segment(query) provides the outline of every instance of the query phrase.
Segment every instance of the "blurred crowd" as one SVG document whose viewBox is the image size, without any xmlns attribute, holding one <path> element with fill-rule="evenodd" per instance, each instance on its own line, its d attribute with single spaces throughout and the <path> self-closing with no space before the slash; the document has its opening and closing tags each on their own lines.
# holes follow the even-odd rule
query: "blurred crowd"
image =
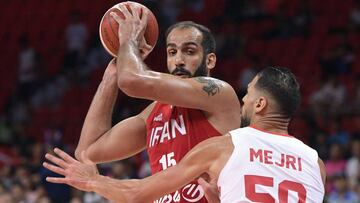
<svg viewBox="0 0 360 203">
<path fill-rule="evenodd" d="M 306 0 L 145 0 L 141 2 L 152 10 L 158 19 L 161 34 L 173 23 L 183 20 L 192 20 L 210 27 L 216 36 L 217 46 L 218 64 L 213 76 L 229 82 L 237 91 L 240 100 L 244 94 L 248 83 L 261 68 L 268 65 L 285 66 L 293 70 L 300 81 L 303 95 L 302 105 L 292 123 L 290 133 L 316 149 L 327 169 L 326 203 L 360 203 L 360 0 L 335 1 Z M 58 20 L 65 23 L 53 37 L 55 46 L 39 45 L 47 43 L 46 38 L 35 41 L 29 32 L 20 33 L 16 40 L 14 68 L 14 80 L 7 80 L 6 70 L 2 70 L 1 79 L 12 84 L 5 86 L 1 83 L 0 122 L 0 203 L 57 203 L 70 202 L 99 203 L 108 201 L 93 193 L 83 193 L 67 186 L 47 183 L 44 177 L 56 175 L 42 167 L 45 152 L 50 152 L 55 147 L 59 147 L 72 154 L 78 140 L 82 123 L 105 67 L 111 58 L 102 47 L 97 34 L 97 26 L 102 14 L 118 1 L 93 1 L 99 9 L 98 14 L 90 14 L 84 9 L 65 6 L 66 16 L 61 16 Z M 150 175 L 150 169 L 145 152 L 128 159 L 98 166 L 102 174 L 121 179 L 130 178 L 142 178 Z M 149 101 L 129 98 L 120 93 L 113 117 L 114 123 L 139 112 Z M 164 36 L 161 35 L 156 48 L 146 61 L 155 70 L 166 71 L 166 56 L 164 46 Z M 7 1 L 7 3 L 18 2 L 23 5 L 57 1 L 27 0 Z M 4 33 L 3 42 L 9 37 Z M 11 59 L 1 57 L 2 61 Z M 78 1 L 79 5 L 87 1 Z"/>
</svg>

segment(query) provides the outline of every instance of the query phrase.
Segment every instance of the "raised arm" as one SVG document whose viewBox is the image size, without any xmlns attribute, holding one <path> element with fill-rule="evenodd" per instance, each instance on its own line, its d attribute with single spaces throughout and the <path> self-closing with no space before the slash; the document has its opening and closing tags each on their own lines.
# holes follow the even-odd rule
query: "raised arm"
<svg viewBox="0 0 360 203">
<path fill-rule="evenodd" d="M 114 61 L 109 63 L 109 64 L 104 74 L 103 79 L 99 86 L 91 104 L 83 125 L 79 142 L 75 152 L 75 155 L 78 160 L 81 160 L 80 152 L 85 151 L 88 157 L 93 161 L 97 163 L 121 159 L 128 157 L 141 151 L 146 147 L 146 119 L 151 110 L 153 105 L 151 105 L 138 115 L 122 121 L 112 127 L 112 122 L 111 122 L 113 110 L 117 97 L 118 91 L 116 73 L 116 67 Z"/>
<path fill-rule="evenodd" d="M 199 144 L 189 152 L 181 161 L 178 165 L 169 168 L 145 179 L 139 180 L 118 180 L 103 176 L 97 174 L 95 165 L 84 158 L 85 163 L 81 163 L 71 157 L 59 149 L 55 149 L 55 152 L 60 158 L 47 154 L 46 158 L 59 166 L 44 163 L 45 167 L 64 176 L 63 178 L 54 178 L 48 177 L 46 181 L 57 183 L 63 183 L 68 184 L 78 189 L 86 191 L 92 191 L 97 193 L 114 202 L 123 202 L 140 203 L 149 202 L 174 191 L 204 173 L 208 173 L 212 178 L 217 177 L 232 152 L 233 148 L 230 136 L 222 136 L 208 139 Z"/>
<path fill-rule="evenodd" d="M 235 92 L 231 86 L 223 81 L 218 80 L 210 77 L 182 78 L 169 74 L 152 71 L 148 68 L 141 58 L 138 48 L 141 41 L 147 20 L 145 14 L 141 19 L 137 13 L 139 12 L 136 7 L 131 7 L 132 14 L 124 7 L 118 7 L 124 15 L 125 20 L 113 13 L 112 15 L 116 21 L 120 24 L 119 34 L 120 46 L 117 59 L 118 79 L 118 86 L 124 93 L 130 96 L 140 98 L 159 101 L 177 106 L 199 109 L 210 113 L 214 113 L 223 111 L 236 112 L 240 112 L 240 105 Z"/>
</svg>

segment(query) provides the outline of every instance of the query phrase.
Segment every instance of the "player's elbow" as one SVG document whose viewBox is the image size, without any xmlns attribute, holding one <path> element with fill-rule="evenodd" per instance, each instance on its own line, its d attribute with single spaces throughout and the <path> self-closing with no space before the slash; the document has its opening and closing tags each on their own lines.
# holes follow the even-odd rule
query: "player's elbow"
<svg viewBox="0 0 360 203">
<path fill-rule="evenodd" d="M 120 75 L 118 75 L 117 84 L 119 89 L 129 96 L 132 96 L 132 93 L 136 90 L 137 86 L 138 83 L 139 85 L 140 78 L 137 74 L 125 71 L 122 71 L 124 72 Z"/>
<path fill-rule="evenodd" d="M 83 155 L 88 157 L 89 156 L 85 148 L 84 148 L 77 146 L 77 148 L 75 150 L 74 155 L 76 159 L 82 162 L 83 161 L 83 157 L 82 153 L 86 153 Z"/>
<path fill-rule="evenodd" d="M 78 146 L 75 150 L 74 155 L 77 160 L 81 160 L 81 151 L 83 151 L 83 149 L 82 149 Z"/>
<path fill-rule="evenodd" d="M 146 98 L 146 96 L 151 90 L 151 80 L 145 75 L 130 72 L 126 72 L 124 71 L 122 75 L 118 76 L 118 80 L 117 82 L 118 88 L 128 96 L 132 97 L 141 98 Z"/>
</svg>

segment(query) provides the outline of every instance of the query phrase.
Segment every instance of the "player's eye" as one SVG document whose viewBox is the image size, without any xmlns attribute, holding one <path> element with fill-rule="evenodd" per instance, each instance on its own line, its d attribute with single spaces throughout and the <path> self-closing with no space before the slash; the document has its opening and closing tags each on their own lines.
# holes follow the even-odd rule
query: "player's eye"
<svg viewBox="0 0 360 203">
<path fill-rule="evenodd" d="M 170 56 L 174 56 L 176 54 L 176 50 L 172 49 L 168 50 L 168 55 Z"/>
<path fill-rule="evenodd" d="M 187 49 L 186 52 L 188 55 L 193 55 L 195 52 L 195 50 L 191 49 Z"/>
</svg>

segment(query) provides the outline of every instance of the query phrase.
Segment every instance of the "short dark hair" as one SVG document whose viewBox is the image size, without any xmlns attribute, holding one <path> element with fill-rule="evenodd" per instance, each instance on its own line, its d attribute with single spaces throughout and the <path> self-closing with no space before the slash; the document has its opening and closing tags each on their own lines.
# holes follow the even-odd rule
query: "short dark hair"
<svg viewBox="0 0 360 203">
<path fill-rule="evenodd" d="M 261 71 L 257 74 L 258 78 L 257 82 L 254 86 L 257 88 L 268 93 L 275 101 L 281 113 L 290 118 L 293 116 L 300 103 L 301 98 L 299 85 L 294 75 L 288 68 L 280 67 L 267 67 Z"/>
<path fill-rule="evenodd" d="M 206 27 L 202 25 L 196 23 L 192 21 L 183 21 L 172 25 L 168 28 L 165 34 L 165 36 L 166 40 L 169 34 L 173 29 L 178 28 L 182 29 L 185 28 L 189 28 L 193 27 L 199 30 L 202 34 L 202 40 L 201 44 L 203 48 L 204 52 L 205 55 L 211 53 L 215 53 L 216 45 L 215 39 L 209 28 Z"/>
</svg>

